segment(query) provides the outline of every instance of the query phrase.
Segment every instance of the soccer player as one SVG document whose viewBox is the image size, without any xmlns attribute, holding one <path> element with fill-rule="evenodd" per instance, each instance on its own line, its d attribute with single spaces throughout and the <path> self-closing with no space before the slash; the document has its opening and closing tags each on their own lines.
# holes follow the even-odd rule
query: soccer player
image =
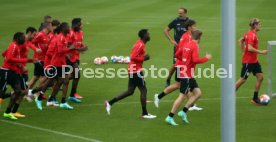
<svg viewBox="0 0 276 142">
<path fill-rule="evenodd" d="M 70 56 L 67 60 L 67 64 L 71 66 L 73 69 L 73 73 L 72 71 L 71 76 L 72 80 L 73 78 L 71 91 L 69 99 L 70 100 L 74 102 L 80 103 L 83 97 L 81 96 L 77 93 L 77 89 L 80 77 L 79 65 L 80 63 L 80 53 L 76 51 L 73 51 Z M 74 47 L 79 48 L 87 48 L 87 46 L 83 44 L 83 37 L 82 26 L 83 26 L 81 18 L 74 18 L 72 21 L 72 25 L 68 38 L 68 44 L 70 45 L 74 45 Z"/>
<path fill-rule="evenodd" d="M 29 89 L 32 89 L 35 84 L 39 79 L 40 83 L 43 83 L 46 79 L 44 72 L 44 61 L 46 53 L 48 49 L 48 46 L 50 42 L 50 39 L 49 34 L 52 30 L 52 22 L 46 22 L 48 23 L 44 23 L 43 30 L 38 33 L 32 41 L 33 44 L 38 48 L 42 50 L 43 51 L 39 54 L 34 53 L 34 57 L 38 59 L 38 62 L 34 63 L 34 76 L 30 82 L 29 83 Z M 31 90 L 28 91 L 31 92 Z"/>
<path fill-rule="evenodd" d="M 56 49 L 52 58 L 51 63 L 53 65 L 56 72 L 56 76 L 53 78 L 47 80 L 43 86 L 42 89 L 36 89 L 40 91 L 39 95 L 35 100 L 38 109 L 42 111 L 42 97 L 48 86 L 54 79 L 56 79 L 56 83 L 53 88 L 53 92 L 48 101 L 50 102 L 54 101 L 55 96 L 62 84 L 62 98 L 60 106 L 62 108 L 69 109 L 73 109 L 73 107 L 69 105 L 66 101 L 66 96 L 68 88 L 69 80 L 69 75 L 65 73 L 68 73 L 66 66 L 66 55 L 73 50 L 77 50 L 79 51 L 82 49 L 76 49 L 76 48 L 72 46 L 68 49 L 68 41 L 67 37 L 70 31 L 69 24 L 64 22 L 63 24 L 62 22 L 58 28 L 62 31 L 57 35 L 56 40 Z"/>
<path fill-rule="evenodd" d="M 249 76 L 250 73 L 253 73 L 254 76 L 256 76 L 256 82 L 255 89 L 253 95 L 253 97 L 251 101 L 252 103 L 260 105 L 258 94 L 260 88 L 263 80 L 263 75 L 262 71 L 261 66 L 258 60 L 258 54 L 261 54 L 266 55 L 268 51 L 266 50 L 259 50 L 258 47 L 258 39 L 257 32 L 259 32 L 261 28 L 261 23 L 259 19 L 255 18 L 254 18 L 250 21 L 249 25 L 251 29 L 246 33 L 240 41 L 240 46 L 243 51 L 242 64 L 242 68 L 240 78 L 236 83 L 236 90 L 238 90 L 246 81 Z"/>
<path fill-rule="evenodd" d="M 176 90 L 180 88 L 180 80 L 179 76 L 177 76 L 179 71 L 179 67 L 178 67 L 182 61 L 178 59 L 176 59 L 175 66 L 176 70 L 175 81 L 176 81 L 175 83 L 170 85 L 164 89 L 161 93 L 157 94 L 155 94 L 154 99 L 154 103 L 157 108 L 159 107 L 159 103 L 162 98 L 167 95 Z M 184 33 L 181 38 L 179 44 L 176 46 L 175 50 L 177 51 L 185 47 L 188 43 L 192 41 L 192 35 L 191 37 L 192 32 L 196 30 L 196 23 L 195 21 L 190 19 L 186 22 L 186 26 L 187 32 Z M 189 111 L 197 110 L 198 111 L 202 110 L 202 108 L 196 106 L 196 103 L 189 108 Z"/>
<path fill-rule="evenodd" d="M 175 55 L 177 46 L 183 34 L 187 31 L 186 27 L 187 21 L 190 19 L 186 16 L 187 14 L 187 9 L 183 7 L 182 7 L 178 9 L 178 14 L 179 16 L 175 19 L 166 27 L 165 26 L 164 33 L 165 35 L 174 47 L 173 56 Z M 175 71 L 175 67 L 174 65 L 176 60 L 177 59 L 173 58 L 173 65 L 170 69 L 169 75 L 166 81 L 166 86 L 167 88 L 170 84 L 171 78 L 173 75 Z M 174 38 L 171 37 L 170 33 L 169 33 L 171 29 L 174 29 Z"/>
<path fill-rule="evenodd" d="M 35 59 L 21 58 L 20 57 L 20 52 L 21 48 L 25 43 L 25 38 L 24 33 L 18 32 L 16 33 L 15 33 L 13 38 L 13 42 L 11 42 L 5 54 L 5 57 L 4 62 L 1 68 L 0 69 L 0 88 L 3 90 L 0 90 L 0 96 L 1 98 L 5 94 L 4 90 L 8 84 L 12 87 L 14 92 L 12 97 L 11 95 L 11 97 L 10 101 L 4 114 L 4 117 L 9 118 L 14 120 L 18 119 L 11 113 L 14 107 L 18 107 L 20 106 L 16 106 L 16 102 L 20 97 L 20 96 L 25 94 L 21 91 L 20 78 L 18 74 L 21 70 L 25 70 L 25 68 L 21 65 L 28 62 L 33 62 L 34 60 Z"/>
<path fill-rule="evenodd" d="M 105 101 L 105 107 L 108 114 L 109 116 L 110 114 L 111 106 L 115 103 L 129 96 L 133 95 L 136 88 L 137 86 L 139 89 L 141 94 L 140 95 L 140 99 L 142 107 L 142 118 L 151 119 L 156 118 L 156 116 L 154 115 L 149 114 L 146 107 L 146 100 L 147 90 L 146 85 L 143 74 L 142 69 L 143 62 L 149 60 L 150 56 L 146 53 L 145 49 L 145 45 L 149 40 L 150 42 L 150 37 L 149 33 L 147 29 L 142 29 L 138 32 L 138 36 L 141 38 L 133 46 L 130 58 L 131 58 L 131 61 L 128 66 L 129 79 L 128 84 L 128 90 L 120 95 L 108 101 Z"/>
<path fill-rule="evenodd" d="M 180 116 L 184 122 L 189 123 L 187 116 L 187 112 L 189 107 L 193 104 L 199 99 L 201 95 L 201 91 L 195 79 L 194 78 L 194 71 L 196 67 L 196 64 L 204 63 L 211 59 L 211 55 L 209 54 L 205 54 L 207 55 L 203 58 L 199 58 L 199 44 L 202 33 L 201 31 L 197 30 L 192 33 L 192 39 L 194 39 L 183 48 L 177 51 L 175 57 L 182 61 L 180 64 L 181 65 L 179 75 L 181 79 L 180 95 L 179 96 L 175 101 L 173 105 L 172 109 L 168 116 L 166 117 L 165 121 L 170 124 L 174 126 L 179 125 L 175 123 L 174 118 L 173 120 L 174 115 L 181 104 L 186 98 L 189 92 L 193 92 L 193 96 L 189 97 L 189 99 L 182 111 L 179 111 L 178 116 Z"/>
<path fill-rule="evenodd" d="M 52 17 L 48 15 L 46 15 L 45 17 L 44 15 L 43 22 L 44 23 L 41 23 L 39 28 L 39 32 L 42 31 L 45 24 L 45 23 L 49 23 L 52 22 Z"/>
</svg>

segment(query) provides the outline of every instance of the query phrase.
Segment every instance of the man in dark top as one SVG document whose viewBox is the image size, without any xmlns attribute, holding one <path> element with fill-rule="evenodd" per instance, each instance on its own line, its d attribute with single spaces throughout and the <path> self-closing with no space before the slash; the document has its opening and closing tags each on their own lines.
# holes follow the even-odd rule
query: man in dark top
<svg viewBox="0 0 276 142">
<path fill-rule="evenodd" d="M 185 27 L 186 27 L 186 23 L 189 19 L 190 18 L 186 17 L 187 11 L 187 9 L 182 7 L 178 9 L 178 13 L 180 15 L 172 21 L 166 28 L 165 26 L 164 33 L 165 35 L 168 39 L 174 46 L 174 52 L 173 56 L 174 56 L 176 52 L 176 47 L 180 40 L 182 36 L 187 30 Z M 174 57 L 173 58 L 173 64 L 171 68 L 170 69 L 169 75 L 166 81 L 166 87 L 170 85 L 170 81 L 175 71 L 175 69 L 174 65 L 175 61 L 176 61 Z M 174 38 L 172 38 L 169 32 L 171 31 L 172 28 L 174 31 Z"/>
</svg>

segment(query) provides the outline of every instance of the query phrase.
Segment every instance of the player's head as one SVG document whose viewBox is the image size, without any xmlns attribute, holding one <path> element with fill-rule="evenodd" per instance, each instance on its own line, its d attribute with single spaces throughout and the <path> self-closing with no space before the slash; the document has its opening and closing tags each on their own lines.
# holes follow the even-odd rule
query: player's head
<svg viewBox="0 0 276 142">
<path fill-rule="evenodd" d="M 181 18 L 186 18 L 187 10 L 186 8 L 182 7 L 181 6 L 178 10 L 178 16 Z"/>
<path fill-rule="evenodd" d="M 60 32 L 62 32 L 64 34 L 68 34 L 70 32 L 70 28 L 68 23 L 66 22 L 64 22 L 59 25 Z"/>
<path fill-rule="evenodd" d="M 149 29 L 142 29 L 138 32 L 138 36 L 139 36 L 141 40 L 146 41 L 144 42 L 150 41 L 150 36 L 148 30 Z"/>
<path fill-rule="evenodd" d="M 55 34 L 55 31 L 60 24 L 60 21 L 55 19 L 55 20 L 52 21 L 52 29 Z"/>
<path fill-rule="evenodd" d="M 254 18 L 250 21 L 249 25 L 251 28 L 252 29 L 257 30 L 255 31 L 259 31 L 261 27 L 261 23 L 259 19 L 258 18 Z"/>
<path fill-rule="evenodd" d="M 18 44 L 24 44 L 25 42 L 25 36 L 23 32 L 19 32 L 15 33 L 13 37 L 13 41 L 17 43 Z"/>
<path fill-rule="evenodd" d="M 192 35 L 192 39 L 194 40 L 198 40 L 196 41 L 200 42 L 201 37 L 203 33 L 199 30 L 194 30 L 196 31 L 193 31 L 191 35 Z"/>
<path fill-rule="evenodd" d="M 28 38 L 28 40 L 32 40 L 35 36 L 37 33 L 37 29 L 33 27 L 28 27 L 26 30 L 26 34 Z"/>
<path fill-rule="evenodd" d="M 44 21 L 43 19 L 44 23 L 51 23 L 52 21 L 52 17 L 48 15 L 44 16 Z"/>
<path fill-rule="evenodd" d="M 82 30 L 82 22 L 81 18 L 74 18 L 72 21 L 72 29 L 77 32 L 81 30 Z"/>
<path fill-rule="evenodd" d="M 187 31 L 188 31 L 192 32 L 196 30 L 196 22 L 193 20 L 191 19 L 186 22 L 186 27 L 185 27 Z"/>
</svg>

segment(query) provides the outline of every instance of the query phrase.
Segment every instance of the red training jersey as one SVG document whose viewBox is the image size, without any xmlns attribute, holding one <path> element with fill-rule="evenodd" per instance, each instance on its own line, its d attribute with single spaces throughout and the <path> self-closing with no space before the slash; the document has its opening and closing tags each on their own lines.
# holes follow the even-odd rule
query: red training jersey
<svg viewBox="0 0 276 142">
<path fill-rule="evenodd" d="M 57 41 L 56 43 L 57 39 L 57 35 L 53 35 L 53 36 L 48 47 L 48 49 L 45 56 L 44 63 L 44 68 L 45 68 L 50 65 L 51 65 L 52 56 L 53 56 L 57 48 Z"/>
<path fill-rule="evenodd" d="M 188 43 L 192 41 L 192 38 L 190 33 L 188 32 L 187 32 L 183 34 L 181 38 L 179 43 L 176 48 L 176 52 L 180 49 L 184 48 Z M 175 67 L 177 67 L 180 63 L 181 65 L 181 60 L 178 60 L 176 57 Z"/>
<path fill-rule="evenodd" d="M 256 32 L 254 30 L 250 30 L 244 35 L 245 45 L 246 46 L 243 53 L 242 62 L 243 64 L 250 63 L 257 63 L 258 61 L 257 55 L 258 55 L 257 53 L 248 51 L 248 49 L 249 43 L 253 48 L 258 49 L 258 38 Z"/>
<path fill-rule="evenodd" d="M 57 35 L 56 40 L 56 49 L 52 58 L 51 63 L 54 66 L 58 67 L 62 67 L 62 65 L 66 65 L 66 56 L 70 51 L 70 49 L 68 47 L 68 42 L 66 36 L 63 35 L 63 33 L 59 33 L 61 34 Z"/>
<path fill-rule="evenodd" d="M 2 54 L 5 58 L 2 67 L 8 69 L 12 71 L 14 71 L 19 74 L 20 72 L 21 74 L 22 64 L 20 63 L 24 63 L 23 64 L 29 61 L 28 60 L 27 58 L 20 58 L 20 49 L 22 45 L 19 45 L 15 42 L 11 42 L 9 45 L 8 49 Z"/>
<path fill-rule="evenodd" d="M 204 63 L 208 61 L 208 59 L 207 57 L 201 58 L 199 56 L 199 46 L 195 41 L 191 41 L 183 48 L 177 51 L 176 56 L 177 59 L 181 60 L 180 64 L 179 65 L 180 69 L 179 76 L 181 78 L 193 78 L 194 76 L 194 72 L 196 65 L 197 64 Z"/>
<path fill-rule="evenodd" d="M 132 49 L 131 56 L 130 55 L 130 60 L 131 60 L 128 66 L 128 73 L 136 73 L 141 71 L 144 60 L 144 56 L 146 52 L 145 51 L 145 45 L 143 41 L 142 40 L 138 40 L 134 45 Z"/>
<path fill-rule="evenodd" d="M 83 43 L 83 33 L 82 31 L 76 32 L 72 29 L 71 29 L 69 34 L 68 35 L 68 43 L 71 43 L 74 47 L 79 48 L 83 47 L 84 46 Z M 76 62 L 74 61 L 80 60 L 80 53 L 76 51 L 71 51 L 71 56 L 70 61 L 72 62 Z"/>
<path fill-rule="evenodd" d="M 50 42 L 50 38 L 49 35 L 48 35 L 43 31 L 40 32 L 36 35 L 32 41 L 33 44 L 38 48 L 42 50 L 43 51 L 39 54 L 35 53 L 34 56 L 36 58 L 40 61 L 44 61 L 45 56 L 48 49 L 48 46 Z"/>
</svg>

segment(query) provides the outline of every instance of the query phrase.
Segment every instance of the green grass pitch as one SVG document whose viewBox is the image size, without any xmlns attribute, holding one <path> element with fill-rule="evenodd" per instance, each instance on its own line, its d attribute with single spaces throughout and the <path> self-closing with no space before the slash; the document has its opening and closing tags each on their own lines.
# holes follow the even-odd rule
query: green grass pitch
<svg viewBox="0 0 276 142">
<path fill-rule="evenodd" d="M 81 142 L 97 140 L 108 142 L 139 142 L 143 141 L 160 142 L 220 142 L 220 82 L 219 78 L 197 80 L 203 92 L 203 97 L 197 104 L 205 109 L 199 112 L 189 112 L 190 124 L 173 127 L 166 124 L 164 120 L 171 108 L 173 101 L 178 95 L 179 90 L 164 98 L 160 105 L 159 110 L 155 108 L 153 103 L 148 103 L 148 112 L 158 115 L 157 119 L 151 120 L 143 120 L 139 117 L 141 112 L 138 89 L 134 95 L 114 105 L 111 112 L 111 116 L 107 116 L 103 105 L 104 99 L 109 99 L 127 89 L 127 79 L 89 79 L 81 78 L 78 92 L 85 97 L 82 104 L 69 103 L 76 107 L 71 112 L 57 108 L 46 108 L 42 111 L 38 111 L 34 103 L 23 102 L 19 111 L 28 116 L 14 122 L 5 119 L 1 116 L 0 121 L 0 131 L 1 141 L 14 142 L 51 142 L 55 141 L 62 142 Z M 109 64 L 101 66 L 96 66 L 92 62 L 96 56 L 129 55 L 131 48 L 137 37 L 137 31 L 142 28 L 149 28 L 151 39 L 147 46 L 147 51 L 151 56 L 151 60 L 145 63 L 145 67 L 153 66 L 170 68 L 172 61 L 172 47 L 163 34 L 163 28 L 177 16 L 177 9 L 181 6 L 188 8 L 188 16 L 197 21 L 197 26 L 204 32 L 201 43 L 201 56 L 208 52 L 214 56 L 210 62 L 198 67 L 208 67 L 214 63 L 216 68 L 220 66 L 221 38 L 221 12 L 219 0 L 120 0 L 66 0 L 62 1 L 54 0 L 41 1 L 31 0 L 0 0 L 0 48 L 1 52 L 7 47 L 14 33 L 18 31 L 25 31 L 26 26 L 33 26 L 38 27 L 44 15 L 50 15 L 59 20 L 70 22 L 73 17 L 82 17 L 84 25 L 85 41 L 89 46 L 89 51 L 81 56 L 81 62 L 89 63 L 81 67 L 103 68 L 114 67 L 114 68 L 125 67 L 128 65 L 121 65 Z M 250 100 L 255 82 L 255 78 L 251 75 L 247 83 L 237 93 L 237 142 L 274 142 L 276 138 L 275 132 L 276 128 L 276 105 L 274 99 L 267 107 L 259 107 L 251 105 Z M 268 40 L 276 40 L 276 23 L 275 0 L 237 0 L 237 39 L 247 32 L 250 18 L 257 17 L 261 19 L 263 28 L 259 33 L 259 49 L 265 49 Z M 152 101 L 155 93 L 159 93 L 164 87 L 165 79 L 146 78 L 148 90 L 148 100 Z M 267 92 L 267 63 L 266 56 L 259 56 L 265 78 L 260 94 Z M 237 46 L 237 63 L 236 76 L 239 77 L 241 66 L 241 52 Z M 0 111 L 1 115 L 8 101 L 6 100 Z M 32 76 L 33 65 L 29 65 L 30 77 Z M 176 117 L 176 121 L 181 124 L 181 120 Z M 0 61 L 1 65 L 3 61 L 1 57 Z"/>
</svg>

